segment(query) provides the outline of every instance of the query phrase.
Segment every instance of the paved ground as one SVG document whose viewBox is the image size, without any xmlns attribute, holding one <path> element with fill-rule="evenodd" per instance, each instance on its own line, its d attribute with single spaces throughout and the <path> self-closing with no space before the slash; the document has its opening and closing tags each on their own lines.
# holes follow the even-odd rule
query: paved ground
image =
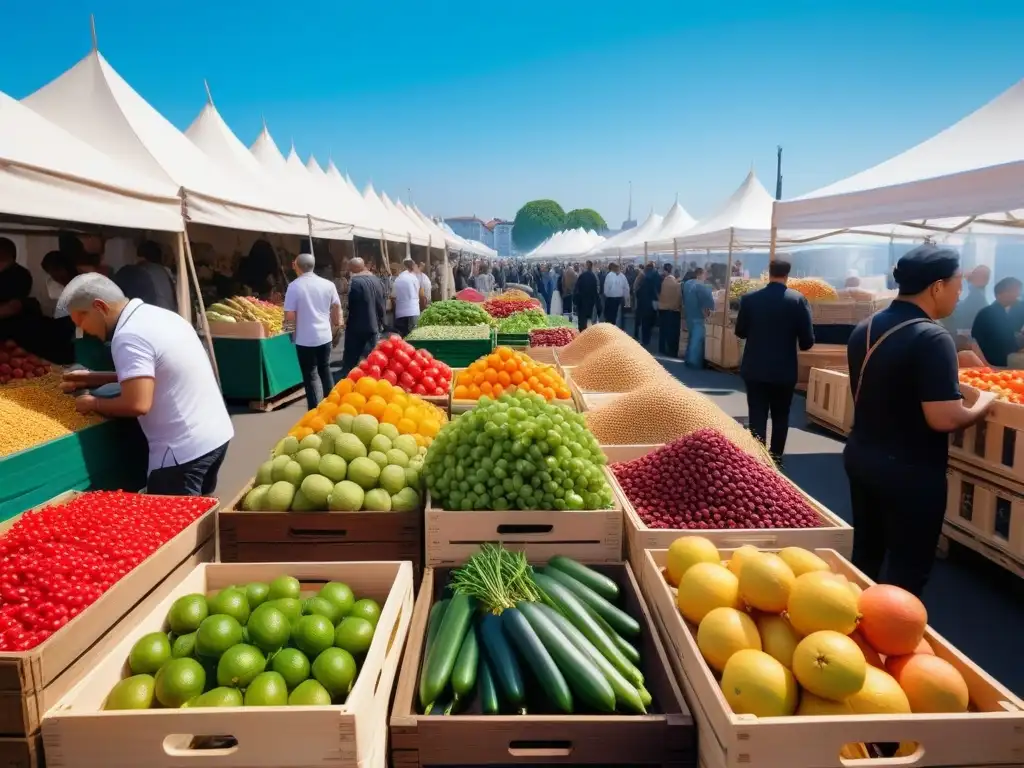
<svg viewBox="0 0 1024 768">
<path fill-rule="evenodd" d="M 1024 666 L 1017 657 L 1019 639 L 1024 636 L 1024 588 L 1019 579 L 954 545 L 947 560 L 938 562 L 925 597 L 932 626 L 1019 695 L 1024 695 Z M 843 518 L 850 521 L 848 485 L 842 465 L 842 441 L 807 425 L 802 397 L 795 398 L 786 456 L 786 473 L 809 494 Z M 223 500 L 236 495 L 280 437 L 295 423 L 305 410 L 305 400 L 277 412 L 263 413 L 238 412 L 233 418 L 236 434 L 221 472 L 219 494 Z M 712 396 L 727 413 L 743 421 L 747 413 L 741 380 L 737 376 L 710 371 L 690 371 L 677 361 L 665 361 L 665 365 L 679 380 Z"/>
</svg>

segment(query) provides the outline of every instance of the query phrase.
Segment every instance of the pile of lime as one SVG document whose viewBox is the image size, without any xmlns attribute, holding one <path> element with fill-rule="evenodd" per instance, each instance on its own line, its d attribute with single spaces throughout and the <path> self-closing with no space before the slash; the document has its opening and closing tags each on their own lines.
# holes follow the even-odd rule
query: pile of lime
<svg viewBox="0 0 1024 768">
<path fill-rule="evenodd" d="M 303 599 L 300 581 L 285 574 L 268 583 L 259 582 L 225 588 L 213 595 L 191 594 L 180 597 L 172 605 L 167 616 L 168 631 L 148 633 L 133 645 L 127 661 L 132 675 L 115 684 L 103 705 L 106 710 L 145 709 L 156 707 L 319 706 L 343 703 L 355 682 L 359 666 L 371 644 L 380 615 L 380 605 L 370 598 L 357 599 L 350 587 L 342 582 L 326 582 L 315 595 Z"/>
</svg>

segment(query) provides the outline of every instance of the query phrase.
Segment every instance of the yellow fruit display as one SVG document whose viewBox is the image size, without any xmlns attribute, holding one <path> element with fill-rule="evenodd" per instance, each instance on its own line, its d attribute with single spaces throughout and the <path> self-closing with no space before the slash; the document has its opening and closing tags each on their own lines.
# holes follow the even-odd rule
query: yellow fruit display
<svg viewBox="0 0 1024 768">
<path fill-rule="evenodd" d="M 911 707 L 907 695 L 893 677 L 886 672 L 868 664 L 864 683 L 859 691 L 845 700 L 856 714 L 911 714 Z"/>
<path fill-rule="evenodd" d="M 795 582 L 795 576 L 790 568 L 781 557 L 772 553 L 762 553 L 758 556 L 748 558 L 742 567 L 739 577 L 739 590 L 741 599 L 751 608 L 770 613 L 780 613 L 786 609 L 791 591 Z"/>
<path fill-rule="evenodd" d="M 720 564 L 702 562 L 691 566 L 681 578 L 677 594 L 677 606 L 684 617 L 695 624 L 699 624 L 709 612 L 716 608 L 722 607 L 739 608 L 738 580 L 732 572 Z"/>
<path fill-rule="evenodd" d="M 793 674 L 776 660 L 762 651 L 749 649 L 735 652 L 726 664 L 722 674 L 721 687 L 725 698 L 735 714 L 751 714 L 760 717 L 776 717 L 793 715 L 796 709 L 798 700 L 798 690 Z"/>
<path fill-rule="evenodd" d="M 848 636 L 832 631 L 826 630 L 812 633 L 799 642 L 793 654 L 793 674 L 803 688 L 820 697 L 840 702 L 858 692 L 864 684 L 868 666 L 860 649 Z"/>
<path fill-rule="evenodd" d="M 733 552 L 727 563 L 727 567 L 739 578 L 743 565 L 750 557 L 758 555 L 759 551 L 754 545 L 744 545 Z"/>
<path fill-rule="evenodd" d="M 798 547 L 787 547 L 780 550 L 778 555 L 790 568 L 796 577 L 811 572 L 830 572 L 830 567 L 824 560 L 808 550 Z"/>
<path fill-rule="evenodd" d="M 790 622 L 796 631 L 803 635 L 809 635 L 820 630 L 828 630 L 847 635 L 856 629 L 858 618 L 857 599 L 848 587 L 845 578 L 832 578 L 830 574 L 812 572 L 795 579 L 788 599 L 787 614 Z"/>
<path fill-rule="evenodd" d="M 699 624 L 697 635 L 697 643 L 703 657 L 710 667 L 719 672 L 723 670 L 730 657 L 736 652 L 746 649 L 761 650 L 762 646 L 758 629 L 753 620 L 745 613 L 734 608 L 720 607 L 710 611 Z"/>
<path fill-rule="evenodd" d="M 805 278 L 791 278 L 787 283 L 787 287 L 800 293 L 810 301 L 834 301 L 839 298 L 837 290 L 830 284 L 821 278 L 813 277 Z"/>
<path fill-rule="evenodd" d="M 76 412 L 74 398 L 60 391 L 60 377 L 53 375 L 34 379 L 23 380 L 0 387 L 0 458 L 67 435 L 100 422 L 101 418 L 95 415 L 84 416 Z"/>
<path fill-rule="evenodd" d="M 763 650 L 789 669 L 792 669 L 793 654 L 801 638 L 784 617 L 770 614 L 763 614 L 757 617 L 756 625 L 760 635 Z"/>
<path fill-rule="evenodd" d="M 666 562 L 666 580 L 677 588 L 682 577 L 690 567 L 700 562 L 715 563 L 720 563 L 721 557 L 715 545 L 708 539 L 698 536 L 677 537 L 669 547 Z"/>
</svg>

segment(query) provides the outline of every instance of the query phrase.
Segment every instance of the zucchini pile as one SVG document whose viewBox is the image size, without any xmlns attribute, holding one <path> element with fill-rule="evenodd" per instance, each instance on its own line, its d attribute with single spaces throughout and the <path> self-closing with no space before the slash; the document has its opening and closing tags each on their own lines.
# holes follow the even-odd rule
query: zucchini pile
<svg viewBox="0 0 1024 768">
<path fill-rule="evenodd" d="M 462 568 L 453 570 L 445 597 L 431 607 L 419 680 L 419 700 L 423 714 L 447 715 L 469 711 L 491 714 L 645 713 L 652 702 L 639 667 L 640 655 L 635 644 L 641 630 L 638 622 L 615 604 L 621 595 L 614 580 L 569 558 L 556 555 L 538 572 L 527 563 L 525 556 L 488 543 Z"/>
</svg>

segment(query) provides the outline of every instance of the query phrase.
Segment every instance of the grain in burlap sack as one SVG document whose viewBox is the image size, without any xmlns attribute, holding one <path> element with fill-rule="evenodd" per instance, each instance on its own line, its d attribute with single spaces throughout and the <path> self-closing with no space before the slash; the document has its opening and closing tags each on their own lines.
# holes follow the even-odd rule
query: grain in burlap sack
<svg viewBox="0 0 1024 768">
<path fill-rule="evenodd" d="M 726 413 L 709 397 L 683 385 L 673 378 L 667 377 L 625 394 L 609 403 L 586 412 L 585 417 L 588 427 L 601 445 L 642 445 L 667 443 L 705 428 L 715 429 L 723 434 L 745 452 L 767 464 L 772 464 L 772 460 L 763 446 L 741 425 Z"/>
<path fill-rule="evenodd" d="M 632 339 L 628 338 L 624 340 L 614 340 L 605 346 L 597 353 L 586 358 L 572 370 L 571 376 L 579 389 L 585 392 L 629 392 L 669 376 L 663 366 L 646 350 Z"/>
<path fill-rule="evenodd" d="M 558 351 L 558 359 L 561 364 L 571 366 L 580 364 L 583 360 L 592 355 L 611 343 L 625 339 L 637 344 L 628 334 L 613 324 L 601 322 L 588 327 L 576 338 Z"/>
</svg>

